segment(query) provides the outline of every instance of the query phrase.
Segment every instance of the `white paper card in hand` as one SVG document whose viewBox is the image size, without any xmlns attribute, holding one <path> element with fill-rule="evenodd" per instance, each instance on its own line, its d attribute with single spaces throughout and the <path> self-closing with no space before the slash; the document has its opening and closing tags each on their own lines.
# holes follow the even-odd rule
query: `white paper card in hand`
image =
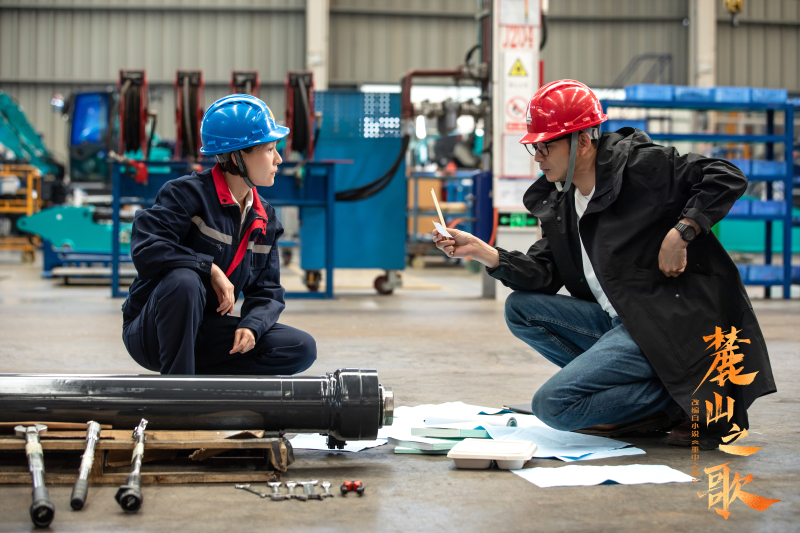
<svg viewBox="0 0 800 533">
<path fill-rule="evenodd" d="M 439 223 L 434 221 L 433 223 L 436 229 L 439 233 L 441 235 L 449 238 L 453 238 L 451 234 L 446 230 L 448 229 L 444 227 Z"/>
</svg>

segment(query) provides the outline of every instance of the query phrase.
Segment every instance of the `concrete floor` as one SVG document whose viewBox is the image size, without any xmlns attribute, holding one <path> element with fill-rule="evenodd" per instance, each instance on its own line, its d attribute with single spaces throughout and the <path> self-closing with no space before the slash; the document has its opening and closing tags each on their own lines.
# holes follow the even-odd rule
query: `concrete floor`
<svg viewBox="0 0 800 533">
<path fill-rule="evenodd" d="M 751 435 L 744 444 L 764 448 L 751 457 L 733 457 L 718 451 L 702 453 L 701 465 L 708 467 L 733 460 L 734 471 L 756 478 L 744 490 L 783 501 L 760 513 L 735 500 L 727 521 L 708 508 L 707 499 L 698 499 L 696 492 L 708 489 L 707 477 L 699 484 L 625 485 L 542 489 L 505 471 L 458 471 L 445 456 L 396 456 L 389 445 L 352 454 L 298 450 L 288 479 L 328 479 L 336 485 L 345 479 L 361 479 L 368 487 L 365 497 L 333 498 L 323 502 L 270 502 L 234 489 L 230 484 L 145 486 L 145 503 L 139 514 L 126 516 L 113 499 L 115 486 L 92 486 L 85 510 L 73 513 L 68 505 L 71 486 L 50 486 L 50 493 L 57 509 L 52 531 L 239 531 L 271 528 L 299 531 L 702 531 L 800 531 L 800 497 L 797 478 L 800 473 L 800 419 L 796 410 L 800 399 L 800 301 L 753 300 L 768 343 L 779 392 L 756 402 L 750 411 Z M 281 322 L 310 331 L 318 341 L 319 359 L 309 372 L 317 375 L 344 366 L 378 369 L 382 382 L 394 388 L 397 406 L 460 400 L 489 407 L 526 401 L 557 368 L 510 335 L 503 320 L 502 303 L 479 299 L 479 278 L 460 268 L 431 268 L 406 273 L 406 285 L 413 288 L 382 298 L 367 289 L 373 274 L 365 273 L 334 301 L 290 301 Z M 40 278 L 40 266 L 20 266 L 17 254 L 0 254 L 0 372 L 141 373 L 121 343 L 121 301 L 110 299 L 108 286 L 68 287 Z M 689 448 L 669 447 L 660 439 L 625 439 L 646 450 L 647 455 L 596 461 L 583 464 L 662 464 L 690 472 Z M 28 531 L 29 486 L 0 486 L 0 531 Z M 563 467 L 560 461 L 540 458 L 527 466 Z"/>
</svg>

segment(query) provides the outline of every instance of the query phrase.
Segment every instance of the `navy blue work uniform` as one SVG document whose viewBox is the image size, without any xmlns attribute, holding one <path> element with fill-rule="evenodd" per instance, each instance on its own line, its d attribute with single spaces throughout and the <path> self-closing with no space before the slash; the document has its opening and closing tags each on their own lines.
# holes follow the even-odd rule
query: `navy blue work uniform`
<svg viewBox="0 0 800 533">
<path fill-rule="evenodd" d="M 284 307 L 284 290 L 280 284 L 280 263 L 277 243 L 283 231 L 274 209 L 253 190 L 253 205 L 243 221 L 239 206 L 233 198 L 218 164 L 212 169 L 170 181 L 160 189 L 153 207 L 136 212 L 131 237 L 131 256 L 138 273 L 123 308 L 123 341 L 132 358 L 143 367 L 166 374 L 228 374 L 283 375 L 299 373 L 310 367 L 316 358 L 316 343 L 308 333 L 276 323 Z M 212 263 L 223 270 L 234 287 L 234 295 L 245 294 L 240 318 L 215 312 L 220 304 L 210 281 Z M 255 347 L 247 352 L 230 354 L 237 328 L 248 328 L 254 332 Z"/>
</svg>

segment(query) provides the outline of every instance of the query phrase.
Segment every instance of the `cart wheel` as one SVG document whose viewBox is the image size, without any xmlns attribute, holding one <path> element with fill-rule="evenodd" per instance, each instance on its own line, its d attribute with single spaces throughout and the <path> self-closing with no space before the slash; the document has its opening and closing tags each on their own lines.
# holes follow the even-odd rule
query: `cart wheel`
<svg viewBox="0 0 800 533">
<path fill-rule="evenodd" d="M 33 263 L 35 259 L 35 255 L 34 252 L 30 251 L 24 251 L 22 254 L 22 263 Z"/>
<path fill-rule="evenodd" d="M 321 273 L 318 271 L 307 271 L 306 274 L 305 284 L 310 292 L 318 292 L 320 287 L 321 279 Z"/>
<path fill-rule="evenodd" d="M 293 256 L 292 252 L 289 248 L 283 252 L 283 266 L 288 267 L 291 263 Z"/>
<path fill-rule="evenodd" d="M 394 289 L 389 284 L 389 280 L 387 275 L 383 275 L 375 278 L 374 283 L 374 287 L 379 295 L 391 295 Z"/>
<path fill-rule="evenodd" d="M 422 255 L 418 255 L 413 257 L 411 264 L 412 268 L 417 269 L 424 269 L 426 264 L 425 261 L 424 257 Z"/>
</svg>

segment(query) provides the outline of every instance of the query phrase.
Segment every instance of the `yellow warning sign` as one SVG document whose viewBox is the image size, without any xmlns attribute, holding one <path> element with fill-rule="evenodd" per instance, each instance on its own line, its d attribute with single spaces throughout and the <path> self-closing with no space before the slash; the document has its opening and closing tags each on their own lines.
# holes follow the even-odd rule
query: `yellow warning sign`
<svg viewBox="0 0 800 533">
<path fill-rule="evenodd" d="M 514 64 L 509 74 L 511 76 L 518 76 L 527 77 L 527 73 L 524 68 L 522 64 L 520 59 L 517 59 Z"/>
</svg>

